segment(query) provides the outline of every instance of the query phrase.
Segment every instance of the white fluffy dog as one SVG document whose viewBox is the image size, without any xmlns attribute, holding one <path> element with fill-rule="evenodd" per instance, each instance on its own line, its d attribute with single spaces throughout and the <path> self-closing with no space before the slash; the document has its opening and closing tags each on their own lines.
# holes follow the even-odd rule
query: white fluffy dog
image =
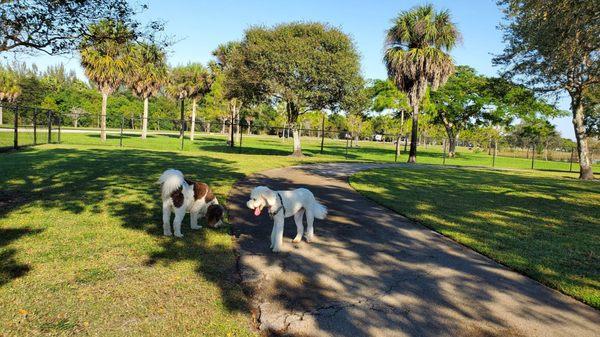
<svg viewBox="0 0 600 337">
<path fill-rule="evenodd" d="M 258 186 L 252 190 L 250 199 L 247 203 L 247 207 L 254 210 L 254 215 L 259 216 L 264 207 L 269 207 L 269 214 L 274 221 L 274 224 L 271 235 L 271 247 L 273 252 L 280 252 L 282 247 L 284 223 L 285 218 L 293 216 L 297 227 L 297 233 L 292 242 L 300 242 L 304 233 L 303 216 L 306 213 L 307 228 L 305 237 L 308 243 L 314 239 L 314 228 L 313 226 L 314 218 L 321 219 L 325 219 L 327 212 L 327 208 L 319 203 L 308 189 L 303 188 L 287 191 L 274 191 L 265 186 Z"/>
<path fill-rule="evenodd" d="M 170 220 L 172 210 L 175 214 L 173 225 L 174 233 L 175 237 L 183 237 L 181 230 L 181 224 L 186 213 L 190 212 L 190 224 L 192 229 L 200 229 L 198 222 L 199 218 L 206 216 L 208 225 L 215 227 L 219 227 L 222 223 L 224 208 L 219 205 L 218 201 L 207 184 L 193 181 L 185 179 L 181 171 L 170 169 L 163 172 L 158 181 L 161 186 L 163 217 L 163 225 L 164 235 L 168 236 L 172 236 Z"/>
</svg>

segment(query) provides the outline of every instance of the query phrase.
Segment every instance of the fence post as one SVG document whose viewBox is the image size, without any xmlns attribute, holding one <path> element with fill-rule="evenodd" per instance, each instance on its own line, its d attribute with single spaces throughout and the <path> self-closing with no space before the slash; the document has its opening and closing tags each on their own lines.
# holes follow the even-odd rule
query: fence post
<svg viewBox="0 0 600 337">
<path fill-rule="evenodd" d="M 346 142 L 345 157 L 347 160 L 348 156 L 348 152 L 349 140 L 346 134 Z"/>
<path fill-rule="evenodd" d="M 181 129 L 180 133 L 181 143 L 181 149 L 183 152 L 184 144 L 184 121 L 185 123 L 184 114 L 184 100 L 182 97 L 180 107 L 180 113 Z"/>
<path fill-rule="evenodd" d="M 396 142 L 395 153 L 395 160 L 393 161 L 397 162 L 398 158 L 399 146 L 400 146 L 399 144 L 401 140 L 401 135 L 398 135 Z"/>
<path fill-rule="evenodd" d="M 569 172 L 572 172 L 573 160 L 574 152 L 574 148 L 572 148 L 571 152 L 570 163 Z"/>
<path fill-rule="evenodd" d="M 495 167 L 495 163 L 497 152 L 497 140 L 494 140 L 494 145 L 493 158 L 492 167 Z"/>
<path fill-rule="evenodd" d="M 47 135 L 48 140 L 48 144 L 52 143 L 51 142 L 52 123 L 51 117 L 52 118 L 50 109 L 49 111 L 48 109 L 47 114 L 48 132 L 48 137 Z"/>
<path fill-rule="evenodd" d="M 322 113 L 322 117 L 321 134 L 321 142 L 320 153 L 323 154 L 324 146 L 324 137 L 325 129 L 324 131 L 325 121 L 325 113 Z"/>
<path fill-rule="evenodd" d="M 535 152 L 536 143 L 533 143 L 532 152 L 532 158 L 531 169 L 534 169 Z"/>
<path fill-rule="evenodd" d="M 445 165 L 446 157 L 446 138 L 444 138 L 443 141 L 443 165 Z"/>
<path fill-rule="evenodd" d="M 241 153 L 242 151 L 242 146 L 243 132 L 244 134 L 242 126 L 241 121 L 238 120 L 238 124 L 239 132 L 240 135 L 238 149 L 238 153 Z"/>
<path fill-rule="evenodd" d="M 37 145 L 37 117 L 38 109 L 37 106 L 34 110 L 33 120 L 33 124 L 34 140 L 34 145 Z"/>
<path fill-rule="evenodd" d="M 125 119 L 124 115 L 122 115 L 120 129 L 120 135 L 119 142 L 121 148 L 123 145 L 123 136 L 124 120 Z"/>
<path fill-rule="evenodd" d="M 58 142 L 60 145 L 61 141 L 61 131 L 62 119 L 60 115 L 58 115 Z"/>
<path fill-rule="evenodd" d="M 18 121 L 19 115 L 18 110 L 18 106 L 15 106 L 14 111 L 14 143 L 13 145 L 15 150 L 18 149 Z"/>
</svg>

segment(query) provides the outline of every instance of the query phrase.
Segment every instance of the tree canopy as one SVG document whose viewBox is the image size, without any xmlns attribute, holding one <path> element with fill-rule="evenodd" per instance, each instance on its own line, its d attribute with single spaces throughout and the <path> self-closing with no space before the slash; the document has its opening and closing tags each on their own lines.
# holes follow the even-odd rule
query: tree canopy
<svg viewBox="0 0 600 337">
<path fill-rule="evenodd" d="M 146 30 L 133 18 L 137 11 L 125 0 L 20 0 L 18 1 L 1 1 L 0 6 L 0 53 L 8 51 L 21 51 L 30 52 L 39 51 L 49 54 L 64 54 L 69 53 L 78 48 L 81 40 L 94 33 L 89 29 L 96 23 L 105 19 L 124 22 L 137 34 L 149 33 L 154 30 L 162 30 L 162 24 L 153 21 Z"/>
<path fill-rule="evenodd" d="M 578 148 L 581 179 L 593 179 L 593 173 L 589 150 L 584 101 L 584 96 L 589 87 L 600 83 L 600 2 L 596 0 L 558 0 L 554 1 L 534 0 L 499 0 L 506 18 L 502 27 L 505 31 L 504 38 L 506 46 L 502 54 L 495 57 L 494 64 L 505 65 L 505 76 L 519 79 L 533 88 L 546 92 L 566 90 L 571 98 L 571 109 Z"/>
<path fill-rule="evenodd" d="M 253 27 L 247 30 L 239 47 L 243 60 L 245 76 L 244 86 L 252 89 L 254 99 L 259 98 L 263 100 L 273 99 L 285 102 L 289 123 L 296 123 L 299 115 L 307 111 L 326 109 L 337 112 L 341 107 L 345 97 L 359 90 L 363 84 L 360 74 L 359 56 L 351 39 L 339 29 L 320 23 L 290 23 L 269 27 Z M 295 155 L 301 155 L 299 134 L 294 132 L 295 144 L 294 151 Z"/>
</svg>

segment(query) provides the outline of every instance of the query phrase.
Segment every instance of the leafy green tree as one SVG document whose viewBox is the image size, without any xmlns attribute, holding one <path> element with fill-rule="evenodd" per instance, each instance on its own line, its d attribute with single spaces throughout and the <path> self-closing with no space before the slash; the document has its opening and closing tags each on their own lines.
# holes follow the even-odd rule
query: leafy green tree
<svg viewBox="0 0 600 337">
<path fill-rule="evenodd" d="M 131 73 L 131 56 L 130 49 L 134 36 L 133 32 L 124 22 L 106 19 L 90 27 L 90 34 L 84 38 L 80 46 L 81 65 L 84 69 L 86 76 L 97 85 L 102 95 L 101 124 L 101 141 L 106 141 L 106 115 L 107 100 L 109 95 L 119 88 L 119 87 Z"/>
<path fill-rule="evenodd" d="M 600 139 L 600 85 L 594 85 L 589 88 L 586 92 L 584 96 L 583 102 L 585 110 L 585 122 L 587 130 L 587 135 L 596 137 Z"/>
<path fill-rule="evenodd" d="M 230 120 L 229 124 L 231 137 L 230 142 L 232 147 L 235 141 L 232 130 L 239 121 L 241 108 L 244 103 L 256 103 L 260 101 L 256 99 L 256 93 L 262 91 L 253 86 L 257 84 L 256 79 L 257 74 L 250 69 L 245 61 L 245 56 L 240 42 L 231 41 L 227 43 L 219 45 L 213 53 L 217 60 L 215 69 L 218 69 L 223 76 L 223 95 L 228 102 L 229 118 L 224 114 L 220 116 L 223 128 L 222 131 L 224 131 L 226 119 Z M 238 125 L 237 132 L 239 138 L 240 129 Z"/>
<path fill-rule="evenodd" d="M 339 29 L 319 23 L 290 23 L 275 26 L 270 28 L 254 27 L 247 30 L 240 46 L 244 67 L 240 69 L 244 74 L 242 87 L 251 93 L 250 98 L 285 102 L 288 122 L 295 126 L 300 115 L 308 111 L 317 111 L 322 110 L 339 111 L 345 97 L 361 87 L 359 56 L 351 39 Z M 294 143 L 293 156 L 302 156 L 299 130 L 296 124 L 293 131 Z"/>
<path fill-rule="evenodd" d="M 8 70 L 0 67 L 0 125 L 4 124 L 3 123 L 3 111 L 2 102 L 13 102 L 20 96 L 21 92 L 21 88 L 18 83 L 18 79 L 15 74 Z"/>
<path fill-rule="evenodd" d="M 132 47 L 131 53 L 132 55 L 130 74 L 127 78 L 127 83 L 132 92 L 143 100 L 143 104 L 142 131 L 141 138 L 145 139 L 147 134 L 148 122 L 148 108 L 149 98 L 157 95 L 160 89 L 165 82 L 167 77 L 166 54 L 159 46 L 149 43 L 138 43 Z"/>
<path fill-rule="evenodd" d="M 126 0 L 20 0 L 18 1 L 2 1 L 0 7 L 0 53 L 8 51 L 39 51 L 49 54 L 57 54 L 68 53 L 78 48 L 81 40 L 95 34 L 94 27 L 98 21 L 109 18 L 114 21 L 124 22 L 129 26 L 137 28 L 140 24 L 133 19 L 136 12 Z M 160 24 L 155 22 L 151 24 L 153 29 L 160 29 Z"/>
<path fill-rule="evenodd" d="M 400 121 L 401 129 L 403 128 L 405 119 L 405 113 L 411 109 L 408 103 L 408 99 L 405 93 L 399 90 L 393 82 L 389 80 L 375 80 L 373 84 L 369 89 L 372 100 L 372 109 L 377 112 L 381 112 L 385 110 L 392 110 L 395 114 L 400 116 Z"/>
<path fill-rule="evenodd" d="M 218 120 L 221 124 L 221 132 L 225 133 L 225 121 L 228 115 L 227 108 L 228 110 L 228 102 L 225 96 L 225 77 L 222 71 L 218 68 L 211 68 L 214 78 L 214 80 L 209 92 L 204 95 L 200 101 L 201 113 L 205 119 L 205 124 L 206 132 L 210 132 L 211 128 L 211 124 L 213 120 Z"/>
<path fill-rule="evenodd" d="M 502 54 L 493 59 L 495 63 L 506 66 L 505 75 L 522 80 L 531 87 L 546 92 L 567 91 L 571 99 L 571 110 L 579 157 L 580 171 L 580 179 L 593 179 L 593 172 L 586 127 L 586 110 L 584 104 L 584 96 L 589 87 L 600 82 L 600 21 L 597 16 L 600 11 L 600 2 L 596 0 L 558 0 L 554 1 L 532 0 L 500 0 L 499 3 L 505 14 L 506 21 L 502 26 L 505 32 L 504 38 L 507 45 Z"/>
<path fill-rule="evenodd" d="M 386 49 L 384 58 L 389 76 L 400 90 L 407 94 L 409 104 L 412 109 L 412 120 L 411 143 L 408 162 L 412 163 L 416 162 L 418 131 L 419 106 L 429 87 L 435 89 L 446 81 L 454 70 L 453 60 L 447 52 L 453 48 L 459 38 L 458 30 L 452 22 L 448 11 L 442 11 L 436 12 L 432 5 L 425 5 L 400 13 L 387 33 L 386 40 Z"/>
<path fill-rule="evenodd" d="M 458 137 L 460 132 L 469 126 L 480 123 L 484 116 L 484 107 L 492 103 L 485 92 L 486 78 L 477 74 L 473 68 L 466 66 L 458 66 L 455 73 L 449 79 L 446 84 L 436 91 L 431 93 L 431 101 L 434 103 L 435 117 L 434 121 L 443 125 L 446 131 L 448 138 L 448 157 L 454 157 Z"/>
</svg>

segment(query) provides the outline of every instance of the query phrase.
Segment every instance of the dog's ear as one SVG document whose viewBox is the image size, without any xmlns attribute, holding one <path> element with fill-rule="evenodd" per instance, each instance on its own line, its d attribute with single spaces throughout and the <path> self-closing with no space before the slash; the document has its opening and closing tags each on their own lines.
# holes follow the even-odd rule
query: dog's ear
<svg viewBox="0 0 600 337">
<path fill-rule="evenodd" d="M 208 207 L 206 215 L 207 220 L 207 224 L 211 227 L 215 227 L 215 224 L 219 223 L 219 221 L 223 220 L 225 210 L 223 206 L 217 204 L 213 204 Z"/>
<path fill-rule="evenodd" d="M 260 195 L 263 199 L 264 198 L 268 205 L 273 205 L 275 202 L 275 195 L 273 191 L 269 188 L 265 186 L 260 186 Z"/>
</svg>

